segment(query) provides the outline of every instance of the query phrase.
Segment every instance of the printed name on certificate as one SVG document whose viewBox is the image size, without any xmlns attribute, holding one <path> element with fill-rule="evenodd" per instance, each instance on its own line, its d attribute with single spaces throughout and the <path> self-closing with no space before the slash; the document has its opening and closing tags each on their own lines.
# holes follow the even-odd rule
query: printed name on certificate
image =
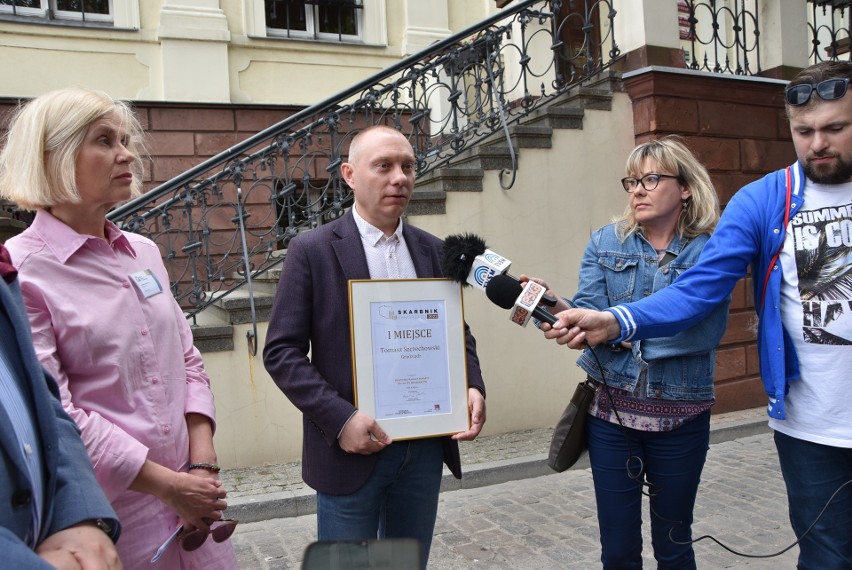
<svg viewBox="0 0 852 570">
<path fill-rule="evenodd" d="M 371 302 L 370 306 L 376 414 L 376 420 L 406 417 L 429 416 L 452 413 L 452 404 L 447 349 L 447 320 L 444 300 L 428 301 Z"/>
</svg>

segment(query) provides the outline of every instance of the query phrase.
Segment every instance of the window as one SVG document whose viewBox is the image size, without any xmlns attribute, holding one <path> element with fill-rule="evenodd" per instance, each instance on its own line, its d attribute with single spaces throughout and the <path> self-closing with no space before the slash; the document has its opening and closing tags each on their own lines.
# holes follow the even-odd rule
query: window
<svg viewBox="0 0 852 570">
<path fill-rule="evenodd" d="M 113 23 L 112 0 L 0 0 L 0 14 L 10 14 L 14 16 L 37 17 L 52 20 L 66 20 L 86 22 Z"/>
<path fill-rule="evenodd" d="M 342 43 L 356 43 L 371 46 L 387 46 L 386 0 L 242 0 L 247 37 L 258 39 L 274 38 L 318 40 Z"/>
<path fill-rule="evenodd" d="M 303 38 L 324 39 L 340 41 L 362 39 L 362 22 L 363 0 L 264 0 L 266 31 L 271 36 L 282 36 L 292 38 Z"/>
<path fill-rule="evenodd" d="M 41 23 L 81 25 L 91 24 L 124 30 L 138 30 L 140 25 L 139 0 L 0 0 L 0 18 L 33 21 Z"/>
</svg>

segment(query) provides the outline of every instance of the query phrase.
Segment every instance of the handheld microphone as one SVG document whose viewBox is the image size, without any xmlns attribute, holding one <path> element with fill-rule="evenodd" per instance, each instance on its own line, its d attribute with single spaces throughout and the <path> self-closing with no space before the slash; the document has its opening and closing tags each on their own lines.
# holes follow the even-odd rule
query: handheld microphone
<svg viewBox="0 0 852 570">
<path fill-rule="evenodd" d="M 509 275 L 494 275 L 488 282 L 485 289 L 487 297 L 494 303 L 502 308 L 512 310 L 511 321 L 525 327 L 532 317 L 552 325 L 557 322 L 557 318 L 540 305 L 545 288 L 529 280 L 524 287 L 517 280 Z"/>
<path fill-rule="evenodd" d="M 487 248 L 484 239 L 470 233 L 458 235 L 450 235 L 444 240 L 443 259 L 443 268 L 446 276 L 464 286 L 471 285 L 484 291 L 487 284 L 492 277 L 505 273 L 511 265 L 511 261 Z"/>
<path fill-rule="evenodd" d="M 472 285 L 485 292 L 490 279 L 497 275 L 504 275 L 514 281 L 519 291 L 523 287 L 516 278 L 507 273 L 511 261 L 488 249 L 484 240 L 472 233 L 467 233 L 447 236 L 444 241 L 443 256 L 443 266 L 444 274 L 450 279 L 464 286 Z M 546 294 L 540 301 L 544 304 L 551 307 L 556 305 L 556 299 Z"/>
</svg>

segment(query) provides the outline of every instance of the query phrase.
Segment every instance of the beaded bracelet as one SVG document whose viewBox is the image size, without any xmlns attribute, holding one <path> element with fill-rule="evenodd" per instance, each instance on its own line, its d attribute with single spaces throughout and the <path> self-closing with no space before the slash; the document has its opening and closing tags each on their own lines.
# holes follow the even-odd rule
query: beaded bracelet
<svg viewBox="0 0 852 570">
<path fill-rule="evenodd" d="M 203 469 L 209 471 L 213 473 L 219 473 L 221 469 L 219 465 L 207 463 L 193 463 L 188 466 L 188 470 L 199 469 Z"/>
</svg>

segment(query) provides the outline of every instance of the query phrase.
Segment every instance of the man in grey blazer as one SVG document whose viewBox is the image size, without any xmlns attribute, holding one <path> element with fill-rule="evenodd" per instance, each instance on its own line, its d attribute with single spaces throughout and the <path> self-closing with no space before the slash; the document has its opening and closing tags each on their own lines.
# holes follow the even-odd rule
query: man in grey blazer
<svg viewBox="0 0 852 570">
<path fill-rule="evenodd" d="M 14 270 L 5 247 L 0 243 L 0 386 L 0 502 L 0 565 L 4 568 L 49 569 L 119 569 L 121 565 L 113 543 L 118 537 L 120 528 L 114 512 L 98 484 L 76 426 L 63 410 L 55 381 L 45 374 L 36 357 L 32 344 L 29 324 Z"/>
<path fill-rule="evenodd" d="M 434 529 L 443 462 L 458 479 L 461 475 L 458 440 L 472 440 L 479 434 L 485 421 L 485 391 L 473 337 L 465 326 L 471 424 L 469 431 L 451 436 L 392 442 L 375 419 L 354 408 L 350 326 L 348 308 L 348 280 L 442 277 L 442 240 L 401 221 L 414 187 L 415 160 L 412 147 L 403 134 L 389 127 L 377 126 L 364 129 L 351 141 L 348 161 L 341 165 L 341 175 L 354 192 L 354 207 L 341 218 L 297 237 L 290 242 L 269 325 L 263 360 L 272 378 L 303 415 L 303 479 L 317 491 L 318 540 L 361 540 L 373 538 L 412 537 L 420 540 L 425 568 Z"/>
</svg>

